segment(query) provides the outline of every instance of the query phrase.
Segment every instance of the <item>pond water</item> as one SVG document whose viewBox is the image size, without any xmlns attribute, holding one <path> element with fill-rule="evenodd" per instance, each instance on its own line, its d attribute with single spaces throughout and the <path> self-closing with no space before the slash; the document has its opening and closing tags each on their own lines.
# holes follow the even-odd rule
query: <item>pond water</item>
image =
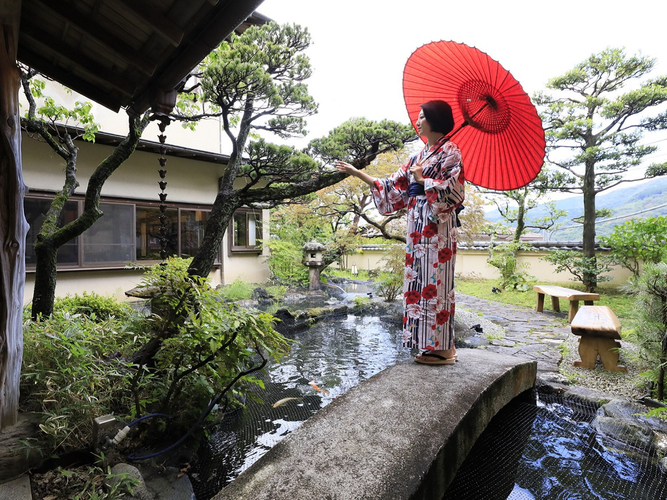
<svg viewBox="0 0 667 500">
<path fill-rule="evenodd" d="M 397 362 L 411 357 L 410 352 L 401 346 L 399 327 L 374 316 L 364 317 L 349 315 L 330 319 L 292 336 L 295 341 L 290 354 L 277 363 L 269 364 L 259 376 L 264 381 L 265 390 L 258 389 L 248 398 L 245 408 L 229 415 L 215 428 L 207 445 L 193 466 L 191 478 L 198 500 L 208 500 L 317 411 L 364 380 Z M 482 461 L 492 457 L 488 443 L 481 438 L 475 448 L 483 447 L 478 459 L 471 451 L 472 473 L 461 469 L 448 499 L 531 499 L 546 498 L 569 499 L 652 499 L 667 498 L 667 493 L 659 472 L 646 454 L 624 454 L 600 442 L 589 424 L 596 407 L 585 414 L 578 413 L 561 401 L 518 402 L 518 410 L 510 405 L 493 422 L 508 414 L 510 419 L 489 427 L 484 435 L 492 434 L 491 440 L 499 449 L 497 463 Z M 478 491 L 485 481 L 489 490 L 484 493 Z M 365 295 L 367 290 L 361 289 L 355 293 Z"/>
</svg>

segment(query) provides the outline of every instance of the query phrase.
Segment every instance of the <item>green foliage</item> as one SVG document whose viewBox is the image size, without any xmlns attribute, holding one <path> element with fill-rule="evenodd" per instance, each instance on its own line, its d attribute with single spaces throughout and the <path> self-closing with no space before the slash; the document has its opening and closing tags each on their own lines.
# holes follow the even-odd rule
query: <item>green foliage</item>
<svg viewBox="0 0 667 500">
<path fill-rule="evenodd" d="M 377 155 L 377 148 L 381 145 L 384 150 L 400 150 L 406 142 L 416 139 L 413 126 L 401 124 L 387 120 L 376 122 L 363 118 L 352 118 L 334 129 L 333 129 L 327 137 L 313 140 L 309 143 L 308 152 L 314 156 L 320 158 L 328 164 L 338 160 L 353 162 L 359 158 L 359 146 L 364 144 L 366 148 L 374 148 Z"/>
<path fill-rule="evenodd" d="M 21 379 L 21 410 L 28 412 L 38 412 L 43 414 L 43 421 L 40 427 L 47 442 L 53 450 L 59 448 L 65 450 L 82 448 L 90 445 L 92 433 L 92 421 L 95 417 L 111 413 L 126 415 L 131 402 L 129 381 L 133 371 L 131 363 L 123 360 L 123 356 L 140 347 L 147 337 L 133 328 L 132 323 L 125 318 L 111 317 L 105 320 L 93 320 L 85 315 L 75 315 L 61 311 L 42 321 L 26 321 L 24 325 L 24 352 Z"/>
<path fill-rule="evenodd" d="M 136 415 L 155 410 L 164 412 L 174 408 L 170 413 L 179 421 L 190 421 L 199 415 L 213 396 L 245 388 L 250 384 L 261 384 L 251 373 L 265 364 L 267 356 L 278 358 L 288 350 L 288 341 L 272 328 L 272 315 L 254 312 L 221 301 L 217 292 L 209 286 L 207 280 L 187 274 L 187 261 L 170 257 L 164 264 L 158 264 L 148 269 L 139 288 L 150 290 L 158 300 L 148 323 L 153 337 L 163 339 L 154 359 L 157 370 L 147 370 L 143 363 L 133 382 Z M 158 407 L 148 408 L 142 401 L 159 401 Z M 155 388 L 162 388 L 163 392 L 155 395 Z"/>
<path fill-rule="evenodd" d="M 650 263 L 657 263 L 667 259 L 667 217 L 662 216 L 640 219 L 633 219 L 615 227 L 613 233 L 609 236 L 600 238 L 602 244 L 611 248 L 611 255 L 614 262 L 630 270 L 635 278 L 639 277 L 641 262 Z"/>
<path fill-rule="evenodd" d="M 383 258 L 385 264 L 382 271 L 379 275 L 376 288 L 379 296 L 383 297 L 386 302 L 391 302 L 395 300 L 402 294 L 404 285 L 405 261 L 405 247 L 402 245 L 393 245 L 385 254 Z"/>
<path fill-rule="evenodd" d="M 556 273 L 568 271 L 574 276 L 573 281 L 578 281 L 585 285 L 588 281 L 588 277 L 592 277 L 595 285 L 611 280 L 612 276 L 605 276 L 602 274 L 611 271 L 611 257 L 602 253 L 593 258 L 589 258 L 585 256 L 580 252 L 564 250 L 551 250 L 549 254 L 542 259 L 553 264 L 556 269 Z M 586 291 L 593 291 L 591 288 Z"/>
<path fill-rule="evenodd" d="M 226 301 L 232 302 L 242 300 L 248 300 L 252 297 L 252 293 L 255 287 L 253 284 L 244 281 L 240 279 L 236 279 L 234 282 L 220 287 L 217 291 Z"/>
<path fill-rule="evenodd" d="M 170 259 L 164 264 L 158 264 L 147 269 L 140 287 L 153 294 L 153 312 L 149 317 L 135 313 L 121 319 L 111 316 L 106 320 L 94 320 L 83 314 L 75 315 L 62 311 L 41 322 L 26 321 L 24 331 L 24 356 L 21 383 L 21 410 L 42 413 L 44 417 L 41 427 L 45 438 L 53 450 L 65 451 L 90 446 L 92 419 L 112 412 L 121 420 L 129 420 L 145 414 L 158 412 L 170 414 L 170 432 L 181 433 L 192 425 L 213 399 L 219 400 L 223 396 L 239 395 L 251 385 L 262 385 L 261 381 L 252 376 L 252 372 L 261 367 L 268 356 L 278 358 L 288 350 L 288 341 L 272 329 L 271 315 L 242 309 L 224 302 L 205 280 L 187 275 L 187 260 Z"/>
<path fill-rule="evenodd" d="M 240 35 L 232 35 L 231 42 L 224 42 L 206 57 L 201 78 L 204 102 L 208 102 L 223 112 L 223 116 L 236 115 L 240 117 L 246 110 L 246 103 L 251 102 L 256 119 L 264 115 L 270 115 L 263 126 L 282 137 L 305 134 L 305 117 L 317 111 L 317 105 L 309 94 L 303 81 L 310 77 L 311 69 L 309 59 L 301 53 L 311 44 L 308 30 L 297 25 L 279 25 L 272 22 L 262 26 L 252 26 Z"/>
<path fill-rule="evenodd" d="M 54 312 L 58 312 L 71 315 L 82 314 L 94 321 L 104 321 L 114 317 L 120 319 L 125 319 L 129 317 L 132 312 L 132 308 L 129 304 L 118 302 L 115 298 L 102 296 L 94 292 L 89 293 L 84 291 L 81 295 L 68 295 L 63 298 L 56 298 L 54 305 Z"/>
<path fill-rule="evenodd" d="M 594 268 L 596 219 L 600 216 L 595 204 L 597 194 L 628 180 L 626 172 L 642 165 L 647 157 L 655 152 L 659 146 L 642 144 L 644 132 L 665 129 L 665 115 L 659 109 L 667 100 L 667 81 L 664 77 L 638 81 L 653 70 L 656 60 L 647 57 L 626 55 L 623 49 L 609 48 L 590 56 L 564 75 L 551 79 L 547 86 L 553 93 L 539 93 L 532 98 L 539 108 L 545 131 L 548 164 L 558 170 L 559 174 L 550 177 L 550 189 L 563 192 L 582 192 L 584 200 L 583 250 L 588 262 L 579 261 L 578 271 L 583 271 L 587 288 L 595 288 L 600 269 Z M 645 178 L 667 172 L 663 164 L 649 166 Z"/>
<path fill-rule="evenodd" d="M 633 332 L 634 340 L 639 348 L 637 356 L 641 366 L 645 367 L 647 371 L 643 375 L 657 384 L 656 390 L 658 399 L 665 399 L 665 370 L 667 366 L 667 262 L 661 262 L 656 264 L 650 263 L 646 264 L 642 272 L 638 277 L 631 280 L 631 287 L 636 296 L 637 325 Z"/>
<path fill-rule="evenodd" d="M 36 112 L 41 120 L 54 124 L 70 125 L 74 127 L 79 127 L 83 129 L 83 133 L 75 133 L 88 142 L 95 142 L 95 135 L 99 130 L 99 124 L 95 122 L 92 112 L 92 103 L 80 101 L 76 101 L 75 106 L 70 109 L 57 103 L 54 98 L 44 95 L 45 83 L 38 79 L 32 77 L 29 81 L 31 95 L 36 99 L 42 99 L 42 105 L 36 108 Z"/>
<path fill-rule="evenodd" d="M 658 408 L 654 408 L 650 410 L 646 413 L 646 417 L 649 418 L 655 417 L 667 421 L 667 407 L 660 407 Z"/>
<path fill-rule="evenodd" d="M 527 268 L 527 264 L 518 263 L 517 258 L 517 252 L 529 249 L 520 243 L 506 243 L 495 246 L 491 245 L 489 251 L 489 255 L 487 262 L 492 266 L 499 270 L 501 276 L 499 287 L 506 290 L 528 291 L 530 287 L 529 281 L 534 281 L 534 278 L 523 270 Z"/>
<path fill-rule="evenodd" d="M 267 259 L 268 266 L 272 277 L 291 283 L 308 283 L 309 278 L 308 273 L 308 268 L 302 263 L 303 255 L 303 251 L 301 247 L 297 242 L 291 241 L 285 241 L 281 239 L 271 239 L 268 243 L 270 251 L 270 255 Z"/>
</svg>

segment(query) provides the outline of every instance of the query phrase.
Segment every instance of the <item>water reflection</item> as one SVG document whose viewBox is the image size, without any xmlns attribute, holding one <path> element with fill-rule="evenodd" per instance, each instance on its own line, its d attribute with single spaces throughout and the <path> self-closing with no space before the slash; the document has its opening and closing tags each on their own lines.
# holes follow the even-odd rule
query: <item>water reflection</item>
<svg viewBox="0 0 667 500">
<path fill-rule="evenodd" d="M 376 317 L 360 317 L 348 315 L 331 322 L 320 323 L 309 329 L 291 335 L 295 341 L 290 353 L 277 364 L 269 364 L 260 377 L 265 385 L 265 390 L 257 389 L 249 396 L 245 408 L 229 416 L 217 427 L 194 469 L 191 479 L 199 500 L 210 498 L 317 411 L 364 380 L 399 361 L 410 357 L 409 351 L 401 346 L 400 329 Z"/>
<path fill-rule="evenodd" d="M 461 478 L 463 466 L 457 475 L 458 490 L 446 498 L 485 500 L 497 499 L 644 499 L 651 500 L 667 498 L 667 487 L 661 473 L 647 453 L 626 454 L 618 449 L 617 443 L 605 442 L 589 424 L 595 416 L 595 408 L 586 408 L 576 401 L 544 398 L 536 402 L 516 401 L 517 407 L 507 406 L 501 413 L 508 419 L 488 427 L 483 436 L 495 432 L 489 439 L 479 439 L 468 458 L 474 463 L 467 485 Z M 249 397 L 245 408 L 227 416 L 213 433 L 205 449 L 200 451 L 191 478 L 198 500 L 208 500 L 311 416 L 334 399 L 385 368 L 411 356 L 401 345 L 400 327 L 376 317 L 358 317 L 350 315 L 317 324 L 313 328 L 291 335 L 295 342 L 290 354 L 278 364 L 270 364 L 260 376 L 265 383 L 265 390 L 258 389 Z M 474 459 L 474 449 L 481 449 Z"/>
<path fill-rule="evenodd" d="M 654 500 L 667 498 L 667 485 L 650 452 L 637 449 L 634 454 L 626 454 L 611 443 L 607 443 L 589 424 L 596 414 L 596 407 L 590 404 L 587 412 L 578 407 L 576 402 L 541 395 L 536 404 L 516 399 L 498 413 L 475 444 L 443 499 L 470 500 L 493 500 L 570 499 L 631 500 L 639 499 Z"/>
</svg>

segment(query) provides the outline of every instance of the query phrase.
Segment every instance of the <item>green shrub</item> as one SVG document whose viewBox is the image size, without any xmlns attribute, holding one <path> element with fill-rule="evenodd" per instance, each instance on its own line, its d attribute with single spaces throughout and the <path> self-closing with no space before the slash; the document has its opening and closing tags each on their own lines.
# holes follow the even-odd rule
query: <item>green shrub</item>
<svg viewBox="0 0 667 500">
<path fill-rule="evenodd" d="M 378 274 L 376 290 L 379 296 L 383 297 L 386 302 L 391 302 L 395 300 L 402 294 L 404 285 L 405 259 L 405 248 L 401 245 L 394 245 L 383 255 L 384 266 L 382 271 Z"/>
<path fill-rule="evenodd" d="M 207 280 L 189 276 L 181 259 L 169 259 L 164 263 L 147 268 L 139 288 L 153 295 L 153 313 L 148 316 L 132 313 L 122 319 L 111 316 L 105 320 L 60 310 L 41 322 L 26 320 L 24 330 L 24 352 L 21 383 L 21 411 L 42 413 L 43 436 L 52 449 L 59 452 L 89 447 L 91 443 L 92 421 L 97 416 L 113 413 L 122 421 L 130 421 L 137 417 L 152 413 L 166 413 L 171 416 L 168 440 L 190 428 L 209 406 L 225 396 L 242 395 L 249 385 L 263 385 L 252 373 L 263 366 L 268 357 L 278 358 L 288 350 L 288 341 L 273 329 L 271 315 L 242 309 L 221 300 L 219 294 L 209 286 Z"/>
<path fill-rule="evenodd" d="M 113 297 L 101 296 L 94 292 L 83 292 L 82 295 L 67 295 L 66 297 L 56 298 L 54 305 L 54 312 L 73 315 L 78 314 L 84 315 L 91 319 L 99 321 L 105 321 L 113 317 L 120 319 L 126 319 L 132 312 L 132 308 L 129 304 L 121 302 Z"/>
<path fill-rule="evenodd" d="M 511 243 L 499 244 L 498 246 L 490 245 L 489 250 L 490 255 L 487 260 L 489 264 L 499 270 L 501 276 L 499 287 L 505 290 L 515 290 L 523 292 L 530 290 L 530 281 L 534 281 L 534 277 L 530 276 L 525 270 L 528 264 L 518 264 L 516 255 L 519 250 L 526 250 L 526 247 L 520 243 Z"/>
<path fill-rule="evenodd" d="M 130 363 L 123 360 L 123 356 L 140 347 L 148 339 L 131 328 L 131 322 L 112 317 L 106 320 L 93 320 L 85 315 L 74 315 L 61 311 L 42 321 L 25 321 L 24 326 L 24 351 L 21 378 L 21 411 L 43 413 L 43 421 L 40 427 L 49 446 L 53 449 L 71 450 L 89 446 L 92 438 L 92 421 L 95 417 L 110 413 L 127 415 L 131 404 L 129 382 L 134 372 Z"/>
<path fill-rule="evenodd" d="M 231 283 L 218 288 L 217 291 L 226 301 L 233 302 L 243 300 L 249 300 L 252 296 L 253 291 L 256 287 L 256 285 L 237 279 Z"/>
</svg>

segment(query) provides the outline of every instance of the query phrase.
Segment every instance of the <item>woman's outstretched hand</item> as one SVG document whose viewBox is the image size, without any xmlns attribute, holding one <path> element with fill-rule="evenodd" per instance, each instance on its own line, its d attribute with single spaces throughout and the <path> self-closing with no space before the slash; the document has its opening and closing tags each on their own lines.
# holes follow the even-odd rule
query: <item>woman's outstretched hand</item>
<svg viewBox="0 0 667 500">
<path fill-rule="evenodd" d="M 371 187 L 373 187 L 376 180 L 375 178 L 369 175 L 363 170 L 359 170 L 352 165 L 346 162 L 338 160 L 335 164 L 335 168 L 340 172 L 356 177 L 360 179 Z"/>
<path fill-rule="evenodd" d="M 335 167 L 339 172 L 355 176 L 357 175 L 358 171 L 354 166 L 346 162 L 338 160 L 335 164 Z"/>
</svg>

